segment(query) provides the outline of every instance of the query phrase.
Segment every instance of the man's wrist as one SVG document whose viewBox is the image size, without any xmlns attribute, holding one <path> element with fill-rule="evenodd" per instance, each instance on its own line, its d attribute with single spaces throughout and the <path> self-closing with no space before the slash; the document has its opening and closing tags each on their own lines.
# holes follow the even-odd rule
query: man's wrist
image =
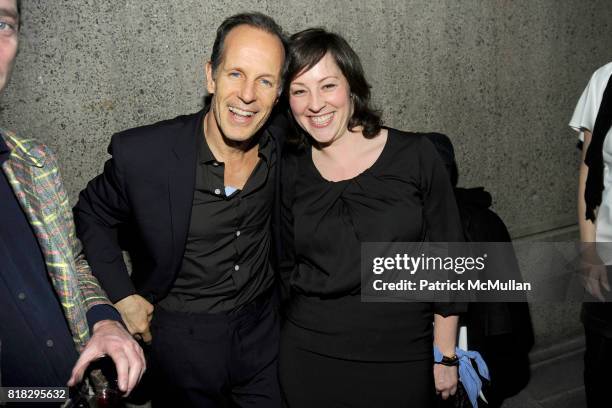
<svg viewBox="0 0 612 408">
<path fill-rule="evenodd" d="M 112 306 L 107 304 L 102 304 L 91 307 L 87 312 L 87 318 L 90 334 L 93 334 L 97 323 L 108 320 L 117 322 L 123 325 L 120 313 Z"/>
<path fill-rule="evenodd" d="M 119 322 L 115 320 L 111 320 L 107 319 L 105 320 L 101 320 L 94 324 L 93 329 L 93 333 L 94 333 L 101 328 L 105 326 L 114 325 L 120 325 L 118 326 L 123 327 L 123 325 Z"/>
</svg>

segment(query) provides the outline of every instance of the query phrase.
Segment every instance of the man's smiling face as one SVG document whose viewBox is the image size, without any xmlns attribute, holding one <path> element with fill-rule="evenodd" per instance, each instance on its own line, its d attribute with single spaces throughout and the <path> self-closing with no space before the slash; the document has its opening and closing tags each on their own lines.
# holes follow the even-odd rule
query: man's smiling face
<svg viewBox="0 0 612 408">
<path fill-rule="evenodd" d="M 278 37 L 263 30 L 246 25 L 240 25 L 231 30 L 224 41 L 221 63 L 213 73 L 210 62 L 206 67 L 208 92 L 213 94 L 211 105 L 217 128 L 224 137 L 235 142 L 246 142 L 263 127 L 278 99 L 281 83 L 281 73 L 285 56 L 282 43 Z"/>
</svg>

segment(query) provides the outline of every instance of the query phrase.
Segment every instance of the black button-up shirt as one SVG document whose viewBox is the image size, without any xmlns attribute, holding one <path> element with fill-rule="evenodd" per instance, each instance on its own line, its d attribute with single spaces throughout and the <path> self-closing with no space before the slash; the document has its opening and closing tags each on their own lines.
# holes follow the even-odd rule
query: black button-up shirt
<svg viewBox="0 0 612 408">
<path fill-rule="evenodd" d="M 232 191 L 231 186 L 224 186 L 224 164 L 214 157 L 204 137 L 201 124 L 198 134 L 198 151 L 196 171 L 196 182 L 189 229 L 183 261 L 176 280 L 167 297 L 159 303 L 167 310 L 191 313 L 216 313 L 232 310 L 253 300 L 271 286 L 274 278 L 273 269 L 270 263 L 271 237 L 270 231 L 274 192 L 274 168 L 277 164 L 277 153 L 268 133 L 264 130 L 260 136 L 258 148 L 259 160 L 242 190 Z"/>
<path fill-rule="evenodd" d="M 78 355 L 59 301 L 52 287 L 40 247 L 33 231 L 4 173 L 0 169 L 0 379 L 2 386 L 65 386 Z M 88 310 L 87 317 L 90 328 L 99 320 L 108 319 L 121 320 L 115 308 L 105 305 L 98 305 Z M 10 151 L 0 135 L 0 166 L 9 158 Z"/>
</svg>

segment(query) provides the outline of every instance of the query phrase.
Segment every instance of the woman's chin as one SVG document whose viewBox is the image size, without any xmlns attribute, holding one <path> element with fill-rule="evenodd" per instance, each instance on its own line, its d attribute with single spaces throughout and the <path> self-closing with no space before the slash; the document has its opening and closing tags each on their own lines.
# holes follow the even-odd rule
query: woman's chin
<svg viewBox="0 0 612 408">
<path fill-rule="evenodd" d="M 310 135 L 318 145 L 326 146 L 332 144 L 335 139 L 335 134 L 329 129 L 311 129 L 313 128 L 307 130 Z"/>
</svg>

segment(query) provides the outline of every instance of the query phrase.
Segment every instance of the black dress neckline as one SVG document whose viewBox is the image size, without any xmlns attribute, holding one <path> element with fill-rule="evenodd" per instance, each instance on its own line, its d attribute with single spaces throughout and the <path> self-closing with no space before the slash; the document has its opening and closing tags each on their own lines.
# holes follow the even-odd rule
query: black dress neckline
<svg viewBox="0 0 612 408">
<path fill-rule="evenodd" d="M 390 140 L 393 129 L 382 127 L 381 129 L 387 130 L 387 139 L 384 144 L 383 148 L 376 159 L 371 166 L 365 169 L 361 172 L 354 176 L 350 178 L 345 179 L 336 181 L 329 180 L 323 176 L 319 170 L 314 163 L 312 155 L 313 148 L 311 145 L 308 149 L 308 159 L 309 167 L 317 177 L 320 180 L 330 184 L 339 184 L 348 183 L 353 181 L 359 178 L 363 175 L 370 172 L 380 165 L 380 163 L 383 163 L 389 149 Z"/>
</svg>

